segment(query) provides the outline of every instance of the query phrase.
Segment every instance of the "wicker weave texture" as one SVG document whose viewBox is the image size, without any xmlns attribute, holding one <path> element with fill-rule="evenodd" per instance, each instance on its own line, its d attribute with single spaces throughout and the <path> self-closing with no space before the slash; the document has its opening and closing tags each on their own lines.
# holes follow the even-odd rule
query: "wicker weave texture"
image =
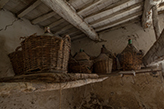
<svg viewBox="0 0 164 109">
<path fill-rule="evenodd" d="M 24 63 L 22 50 L 17 50 L 21 47 L 17 47 L 17 49 L 13 52 L 8 55 L 10 59 L 13 69 L 15 73 L 15 75 L 19 75 L 24 74 Z"/>
<path fill-rule="evenodd" d="M 71 46 L 71 41 L 69 36 L 67 35 L 64 37 L 63 38 L 59 37 L 44 35 L 39 36 L 35 35 L 32 35 L 27 38 L 21 43 L 22 45 L 23 54 L 24 58 L 24 63 L 25 73 L 31 73 L 35 71 L 36 72 L 42 72 L 46 71 L 51 72 L 67 72 L 67 67 L 69 56 L 69 50 Z"/>
</svg>

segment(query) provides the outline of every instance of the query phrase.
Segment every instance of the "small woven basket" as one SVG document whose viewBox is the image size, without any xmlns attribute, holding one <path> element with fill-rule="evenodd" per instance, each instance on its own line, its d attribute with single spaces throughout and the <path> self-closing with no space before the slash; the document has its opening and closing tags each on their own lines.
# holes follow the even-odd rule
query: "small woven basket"
<svg viewBox="0 0 164 109">
<path fill-rule="evenodd" d="M 24 63 L 22 50 L 18 50 L 22 47 L 20 46 L 16 48 L 16 50 L 8 55 L 10 59 L 12 65 L 15 75 L 20 75 L 24 74 Z"/>
<path fill-rule="evenodd" d="M 21 42 L 24 59 L 24 65 L 25 73 L 40 72 L 67 72 L 67 68 L 69 56 L 69 50 L 71 46 L 71 40 L 69 36 L 67 35 L 64 37 L 63 38 L 55 36 L 45 35 L 37 35 L 35 34 L 25 38 L 25 40 Z"/>
</svg>

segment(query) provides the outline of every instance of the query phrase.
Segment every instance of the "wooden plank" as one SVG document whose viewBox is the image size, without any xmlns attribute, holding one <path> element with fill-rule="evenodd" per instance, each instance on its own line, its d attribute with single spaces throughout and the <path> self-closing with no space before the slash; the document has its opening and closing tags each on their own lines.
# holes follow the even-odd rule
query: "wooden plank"
<svg viewBox="0 0 164 109">
<path fill-rule="evenodd" d="M 63 21 L 64 23 L 64 19 L 61 19 L 49 25 L 50 28 L 52 28 L 62 23 Z"/>
<path fill-rule="evenodd" d="M 121 16 L 123 14 L 129 13 L 129 11 L 135 10 L 141 8 L 142 8 L 142 2 L 135 4 L 125 8 L 114 13 L 112 13 L 106 16 L 94 21 L 90 23 L 90 25 L 94 25 L 105 21 L 108 20 L 109 20 L 114 17 L 117 16 Z"/>
<path fill-rule="evenodd" d="M 152 9 L 153 14 L 152 12 L 153 25 L 155 33 L 156 39 L 158 39 L 160 35 L 160 28 L 158 20 L 159 20 L 158 17 L 157 5 L 154 5 Z"/>
<path fill-rule="evenodd" d="M 48 6 L 53 10 L 67 21 L 73 25 L 87 35 L 87 36 L 93 40 L 100 40 L 97 33 L 96 33 L 94 29 L 83 20 L 69 5 L 63 0 L 40 0 Z"/>
<path fill-rule="evenodd" d="M 164 30 L 163 30 L 160 36 L 157 40 L 149 50 L 146 54 L 143 59 L 143 63 L 146 65 L 149 65 L 155 63 L 159 61 L 163 61 L 164 57 Z"/>
<path fill-rule="evenodd" d="M 52 17 L 53 16 L 57 14 L 54 12 L 50 12 L 37 18 L 33 20 L 32 19 L 32 24 L 36 24 L 41 22 L 47 19 Z"/>
<path fill-rule="evenodd" d="M 4 7 L 5 5 L 6 4 L 10 1 L 8 0 L 0 0 L 0 9 Z"/>
<path fill-rule="evenodd" d="M 41 1 L 39 0 L 35 1 L 34 3 L 24 10 L 19 14 L 18 15 L 19 18 L 21 18 L 27 14 L 34 9 L 40 4 L 41 4 Z"/>
<path fill-rule="evenodd" d="M 122 23 L 136 18 L 141 15 L 142 15 L 142 13 L 140 10 L 139 12 L 133 13 L 127 16 L 126 16 L 114 21 L 107 24 L 99 27 L 95 29 L 97 32 L 98 32 L 111 27 L 114 26 L 115 26 Z"/>
<path fill-rule="evenodd" d="M 120 6 L 125 5 L 131 0 L 121 0 L 121 1 L 114 3 L 109 6 L 108 7 L 107 9 L 103 9 L 98 12 L 97 12 L 85 17 L 84 20 L 88 20 L 89 19 L 94 18 L 101 15 L 102 14 L 113 12 L 111 11 L 116 9 L 114 8 L 120 8 Z"/>
<path fill-rule="evenodd" d="M 66 26 L 58 31 L 56 32 L 55 33 L 55 34 L 59 34 L 70 29 L 70 28 L 74 28 L 73 27 L 72 25 L 67 25 L 69 26 Z"/>
<path fill-rule="evenodd" d="M 107 79 L 109 77 L 101 77 L 103 78 L 93 79 L 89 79 L 79 80 L 67 82 L 61 83 L 46 83 L 40 82 L 42 83 L 34 82 L 18 82 L 6 83 L 8 82 L 4 83 L 0 83 L 0 96 L 7 95 L 9 95 L 19 93 L 27 93 L 42 92 L 49 91 L 60 90 L 72 88 L 80 87 L 84 85 L 90 84 L 92 83 L 101 82 Z"/>
<path fill-rule="evenodd" d="M 72 88 L 79 87 L 88 84 L 93 83 L 100 82 L 108 78 L 109 77 L 99 77 L 99 75 L 95 74 L 85 74 L 79 73 L 75 74 L 53 73 L 39 73 L 41 74 L 36 74 L 24 75 L 12 77 L 1 78 L 0 81 L 0 96 L 5 94 L 8 95 L 16 93 L 21 93 L 19 92 L 28 93 L 39 92 L 56 90 Z"/>
<path fill-rule="evenodd" d="M 162 66 L 157 67 L 159 66 L 151 66 L 153 67 L 142 69 L 129 71 L 120 71 L 119 74 L 128 75 L 134 75 L 135 76 L 137 74 L 144 73 L 157 72 L 162 71 Z"/>
<path fill-rule="evenodd" d="M 92 3 L 81 9 L 76 12 L 79 14 L 81 14 L 86 11 L 93 8 L 97 5 L 101 3 L 103 0 L 97 0 L 96 2 Z"/>
</svg>

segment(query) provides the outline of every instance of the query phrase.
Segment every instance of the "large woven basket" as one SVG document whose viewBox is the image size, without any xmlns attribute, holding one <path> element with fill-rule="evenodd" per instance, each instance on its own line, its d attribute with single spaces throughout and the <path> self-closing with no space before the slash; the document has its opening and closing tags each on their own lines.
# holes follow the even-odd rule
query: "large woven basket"
<svg viewBox="0 0 164 109">
<path fill-rule="evenodd" d="M 64 37 L 63 38 L 55 36 L 45 35 L 37 35 L 35 34 L 28 37 L 23 41 L 22 42 L 22 47 L 24 59 L 24 63 L 25 73 L 40 72 L 67 72 L 67 68 L 69 56 L 69 50 L 71 46 L 71 40 L 69 36 L 67 35 Z"/>
<path fill-rule="evenodd" d="M 24 74 L 24 66 L 23 55 L 22 50 L 18 50 L 22 47 L 17 47 L 16 50 L 8 55 L 10 59 L 12 65 L 15 75 L 20 75 Z"/>
<path fill-rule="evenodd" d="M 126 48 L 125 48 L 121 54 L 121 57 L 120 61 L 122 68 L 124 71 L 127 70 L 136 70 L 141 68 L 142 62 L 142 57 L 143 57 L 142 53 L 137 50 L 132 44 L 128 44 Z"/>
<path fill-rule="evenodd" d="M 112 69 L 112 66 L 113 62 L 112 58 L 109 58 L 106 54 L 102 53 L 95 59 L 94 66 L 94 72 L 97 73 L 111 73 Z"/>
</svg>

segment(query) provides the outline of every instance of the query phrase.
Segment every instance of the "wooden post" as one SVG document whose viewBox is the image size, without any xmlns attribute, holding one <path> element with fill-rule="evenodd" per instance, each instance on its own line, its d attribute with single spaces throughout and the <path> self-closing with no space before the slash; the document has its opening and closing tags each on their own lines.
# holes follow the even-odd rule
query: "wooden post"
<svg viewBox="0 0 164 109">
<path fill-rule="evenodd" d="M 158 16 L 157 5 L 154 5 L 152 9 L 152 13 L 153 25 L 156 38 L 157 40 L 159 38 L 160 34 L 160 27 L 158 21 Z"/>
</svg>

